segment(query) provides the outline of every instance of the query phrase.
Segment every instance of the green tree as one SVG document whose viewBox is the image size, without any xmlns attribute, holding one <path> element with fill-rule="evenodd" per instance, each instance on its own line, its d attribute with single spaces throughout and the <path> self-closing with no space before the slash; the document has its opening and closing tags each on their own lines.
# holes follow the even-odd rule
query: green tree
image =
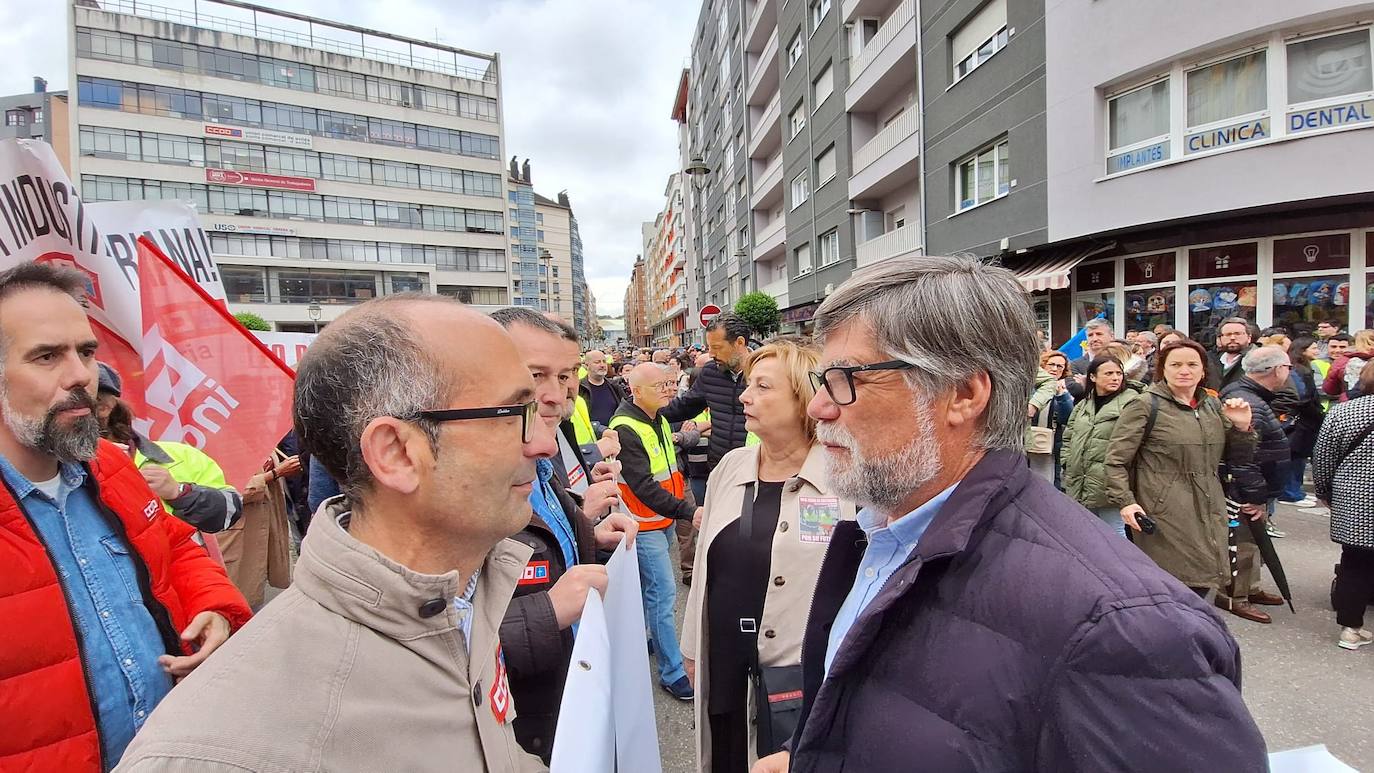
<svg viewBox="0 0 1374 773">
<path fill-rule="evenodd" d="M 272 331 L 271 324 L 258 315 L 248 312 L 239 312 L 234 315 L 237 320 L 247 329 L 251 331 Z"/>
<path fill-rule="evenodd" d="M 756 291 L 741 296 L 734 304 L 733 311 L 745 320 L 760 338 L 767 338 L 779 329 L 781 322 L 781 316 L 775 299 L 766 293 Z"/>
</svg>

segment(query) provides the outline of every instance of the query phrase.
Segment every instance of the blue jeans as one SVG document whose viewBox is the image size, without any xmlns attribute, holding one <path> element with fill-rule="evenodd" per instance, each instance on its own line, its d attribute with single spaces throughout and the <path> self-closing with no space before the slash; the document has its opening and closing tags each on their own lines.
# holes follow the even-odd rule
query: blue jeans
<svg viewBox="0 0 1374 773">
<path fill-rule="evenodd" d="M 1119 508 L 1109 506 L 1105 507 L 1092 509 L 1093 513 L 1110 527 L 1117 533 L 1125 538 L 1127 526 L 1121 516 Z"/>
<path fill-rule="evenodd" d="M 1279 499 L 1286 502 L 1295 502 L 1303 500 L 1307 496 L 1303 488 L 1304 477 L 1307 459 L 1299 457 L 1291 459 L 1280 464 L 1280 473 L 1284 482 L 1283 490 Z"/>
<path fill-rule="evenodd" d="M 659 671 L 660 683 L 670 685 L 686 675 L 675 626 L 676 579 L 672 569 L 669 551 L 669 536 L 671 528 L 639 533 L 635 540 L 639 567 L 645 622 L 654 645 Z"/>
</svg>

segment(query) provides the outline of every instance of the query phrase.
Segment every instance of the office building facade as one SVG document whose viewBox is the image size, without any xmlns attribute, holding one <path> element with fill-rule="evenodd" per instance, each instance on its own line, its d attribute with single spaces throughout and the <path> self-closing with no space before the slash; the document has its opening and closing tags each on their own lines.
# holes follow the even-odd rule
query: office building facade
<svg viewBox="0 0 1374 773">
<path fill-rule="evenodd" d="M 86 200 L 175 199 L 193 201 L 207 230 L 232 309 L 256 312 L 280 330 L 310 331 L 319 316 L 327 323 L 353 303 L 395 292 L 422 290 L 449 295 L 480 307 L 495 308 L 511 302 L 499 59 L 494 56 L 240 3 L 225 5 L 206 0 L 192 12 L 121 0 L 71 4 L 71 134 L 75 137 L 72 174 Z"/>
</svg>

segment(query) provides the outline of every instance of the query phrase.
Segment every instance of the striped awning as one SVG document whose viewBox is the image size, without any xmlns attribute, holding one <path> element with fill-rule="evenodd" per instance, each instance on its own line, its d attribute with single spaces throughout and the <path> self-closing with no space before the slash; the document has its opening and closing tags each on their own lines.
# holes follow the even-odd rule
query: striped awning
<svg viewBox="0 0 1374 773">
<path fill-rule="evenodd" d="M 1015 269 L 1016 276 L 1024 288 L 1029 292 L 1037 292 L 1055 289 L 1067 289 L 1070 285 L 1070 274 L 1075 267 L 1086 259 L 1117 247 L 1116 242 L 1110 242 L 1076 246 L 1065 250 L 1054 251 Z"/>
</svg>

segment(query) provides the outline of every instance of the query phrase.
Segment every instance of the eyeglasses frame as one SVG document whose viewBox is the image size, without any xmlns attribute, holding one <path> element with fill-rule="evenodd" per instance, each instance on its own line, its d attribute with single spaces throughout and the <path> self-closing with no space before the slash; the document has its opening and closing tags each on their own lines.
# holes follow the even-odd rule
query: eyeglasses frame
<svg viewBox="0 0 1374 773">
<path fill-rule="evenodd" d="M 859 372 L 874 371 L 907 370 L 916 368 L 913 364 L 902 360 L 891 360 L 882 362 L 856 366 L 834 366 L 826 368 L 819 372 L 811 371 L 808 375 L 815 390 L 819 392 L 823 386 L 832 402 L 839 406 L 847 406 L 853 404 L 857 399 L 857 392 L 855 385 L 854 374 Z M 839 371 L 844 373 L 851 397 L 849 401 L 843 402 L 837 399 L 830 387 L 827 374 L 833 371 Z"/>
<path fill-rule="evenodd" d="M 405 417 L 395 417 L 407 421 L 426 420 L 441 423 L 456 421 L 501 418 L 520 416 L 522 425 L 522 443 L 529 443 L 531 439 L 531 430 L 534 425 L 531 419 L 538 416 L 538 401 L 532 400 L 524 404 L 469 408 L 438 409 L 422 410 Z"/>
</svg>

